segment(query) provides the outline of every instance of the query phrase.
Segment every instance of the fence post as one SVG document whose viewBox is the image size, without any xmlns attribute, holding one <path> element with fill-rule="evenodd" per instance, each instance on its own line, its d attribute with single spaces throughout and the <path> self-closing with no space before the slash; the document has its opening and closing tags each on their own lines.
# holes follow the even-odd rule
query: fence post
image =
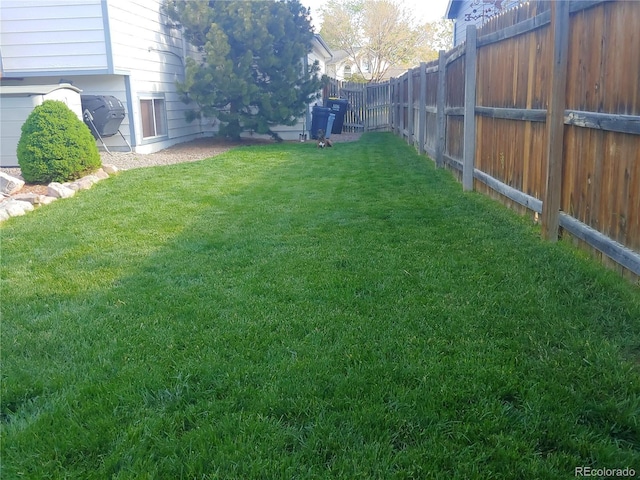
<svg viewBox="0 0 640 480">
<path fill-rule="evenodd" d="M 397 114 L 396 121 L 396 133 L 400 138 L 402 135 L 402 122 L 399 120 L 402 116 L 402 90 L 400 86 L 402 82 L 401 77 L 397 77 L 396 80 L 396 109 Z"/>
<path fill-rule="evenodd" d="M 547 125 L 547 169 L 546 188 L 542 208 L 542 238 L 554 242 L 558 240 L 559 216 L 561 201 L 563 148 L 564 132 L 564 115 L 566 99 L 567 68 L 569 35 L 569 2 L 551 2 L 551 24 L 553 43 L 553 60 L 551 72 L 551 86 L 549 104 L 546 121 Z"/>
<path fill-rule="evenodd" d="M 404 120 L 405 114 L 405 110 L 406 106 L 404 101 L 405 93 L 405 85 L 404 78 L 402 78 L 406 75 L 406 71 L 401 78 L 400 76 L 399 93 L 400 115 L 399 121 L 400 129 L 400 135 L 404 140 L 404 133 L 406 125 Z"/>
<path fill-rule="evenodd" d="M 394 125 L 393 102 L 393 97 L 394 79 L 393 77 L 389 79 L 389 88 L 387 100 L 388 106 L 388 112 L 387 110 L 389 130 L 392 132 L 394 131 Z"/>
<path fill-rule="evenodd" d="M 437 127 L 436 150 L 436 167 L 443 167 L 444 163 L 444 155 L 446 138 L 445 137 L 446 122 L 445 109 L 446 68 L 446 58 L 444 49 L 439 51 L 438 68 L 437 99 L 437 111 L 436 115 Z"/>
<path fill-rule="evenodd" d="M 475 25 L 468 25 L 466 33 L 465 68 L 465 92 L 464 115 L 464 149 L 462 183 L 464 191 L 468 191 L 473 190 L 473 178 L 474 168 L 476 131 L 475 124 L 476 84 L 477 34 Z"/>
<path fill-rule="evenodd" d="M 395 98 L 395 78 L 391 78 L 389 86 L 389 123 L 391 132 L 395 133 L 395 122 L 396 116 L 394 100 Z"/>
<path fill-rule="evenodd" d="M 419 147 L 418 150 L 420 154 L 425 154 L 425 143 L 426 121 L 426 62 L 420 62 L 420 81 L 419 112 L 419 123 L 418 127 L 419 131 L 418 136 Z"/>
<path fill-rule="evenodd" d="M 413 82 L 413 69 L 408 69 L 408 90 L 407 94 L 408 108 L 408 126 L 407 124 L 408 136 L 407 141 L 410 145 L 414 145 L 414 112 L 413 91 L 414 87 Z"/>
<path fill-rule="evenodd" d="M 401 134 L 400 133 L 400 84 L 398 79 L 394 77 L 393 84 L 393 92 L 394 102 L 393 106 L 394 114 L 393 128 L 397 135 Z"/>
</svg>

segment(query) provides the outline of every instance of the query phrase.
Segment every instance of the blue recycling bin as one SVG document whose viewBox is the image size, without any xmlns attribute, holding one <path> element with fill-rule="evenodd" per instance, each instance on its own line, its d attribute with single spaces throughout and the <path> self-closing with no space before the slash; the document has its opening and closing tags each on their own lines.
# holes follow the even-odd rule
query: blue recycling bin
<svg viewBox="0 0 640 480">
<path fill-rule="evenodd" d="M 324 130 L 326 135 L 327 124 L 331 111 L 328 107 L 314 106 L 312 109 L 312 120 L 310 134 L 312 139 L 318 139 L 318 130 Z"/>
<path fill-rule="evenodd" d="M 332 113 L 329 114 L 325 133 L 325 138 L 329 139 L 332 132 L 332 129 L 334 122 L 336 118 L 336 115 Z"/>
</svg>

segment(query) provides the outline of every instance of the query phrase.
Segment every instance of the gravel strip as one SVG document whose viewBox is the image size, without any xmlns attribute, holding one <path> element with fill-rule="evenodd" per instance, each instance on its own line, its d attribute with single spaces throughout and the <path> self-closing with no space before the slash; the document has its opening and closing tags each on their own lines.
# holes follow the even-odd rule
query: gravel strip
<svg viewBox="0 0 640 480">
<path fill-rule="evenodd" d="M 271 141 L 255 140 L 245 140 L 239 143 L 226 141 L 209 137 L 178 144 L 155 153 L 145 154 L 114 152 L 110 154 L 106 152 L 100 152 L 102 163 L 114 165 L 122 170 L 146 167 L 198 161 L 218 155 L 238 146 L 266 144 L 272 143 Z M 344 133 L 339 135 L 334 134 L 329 138 L 335 143 L 358 141 L 362 133 Z M 21 179 L 20 169 L 1 167 L 0 171 Z"/>
</svg>

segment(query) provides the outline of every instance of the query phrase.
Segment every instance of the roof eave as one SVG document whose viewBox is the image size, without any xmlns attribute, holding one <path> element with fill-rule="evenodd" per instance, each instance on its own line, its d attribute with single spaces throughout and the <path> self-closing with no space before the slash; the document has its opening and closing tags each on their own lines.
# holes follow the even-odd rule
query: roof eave
<svg viewBox="0 0 640 480">
<path fill-rule="evenodd" d="M 462 2 L 461 0 L 449 0 L 445 15 L 445 18 L 450 19 L 456 19 Z"/>
</svg>

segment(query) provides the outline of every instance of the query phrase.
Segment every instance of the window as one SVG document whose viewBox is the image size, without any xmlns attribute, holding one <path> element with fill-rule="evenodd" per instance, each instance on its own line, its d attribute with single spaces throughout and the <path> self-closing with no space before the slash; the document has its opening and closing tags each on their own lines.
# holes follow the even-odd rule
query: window
<svg viewBox="0 0 640 480">
<path fill-rule="evenodd" d="M 344 68 L 344 78 L 350 78 L 352 74 L 351 70 L 351 66 L 350 65 L 346 65 Z"/>
<path fill-rule="evenodd" d="M 142 135 L 143 139 L 167 135 L 165 100 L 161 98 L 140 99 L 140 107 L 142 127 Z"/>
</svg>

